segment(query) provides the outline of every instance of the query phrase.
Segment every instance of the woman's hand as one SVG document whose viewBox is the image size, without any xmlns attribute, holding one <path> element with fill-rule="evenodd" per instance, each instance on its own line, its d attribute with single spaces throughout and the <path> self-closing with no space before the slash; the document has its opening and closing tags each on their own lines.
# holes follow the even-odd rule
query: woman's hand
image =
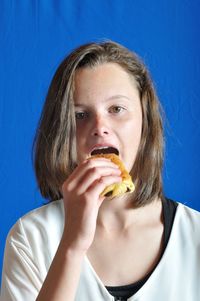
<svg viewBox="0 0 200 301">
<path fill-rule="evenodd" d="M 107 159 L 103 158 L 97 158 L 90 160 L 91 159 L 86 160 L 78 166 L 64 183 L 62 186 L 62 190 L 65 210 L 65 226 L 62 240 L 68 247 L 74 251 L 86 252 L 90 246 L 94 238 L 96 227 L 96 222 L 99 208 L 105 197 L 100 196 L 101 192 L 109 185 L 121 181 L 120 172 L 119 168 L 114 163 Z"/>
</svg>

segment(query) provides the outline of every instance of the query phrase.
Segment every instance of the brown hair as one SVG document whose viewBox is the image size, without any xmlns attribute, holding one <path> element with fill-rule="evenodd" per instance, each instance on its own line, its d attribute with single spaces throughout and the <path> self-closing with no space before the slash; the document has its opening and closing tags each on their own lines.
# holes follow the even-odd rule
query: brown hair
<svg viewBox="0 0 200 301">
<path fill-rule="evenodd" d="M 135 53 L 116 43 L 111 41 L 99 43 L 92 43 L 84 45 L 76 49 L 61 63 L 56 72 L 50 85 L 39 124 L 34 143 L 35 159 L 35 170 L 38 183 L 42 196 L 53 201 L 62 197 L 59 189 L 64 181 L 70 174 L 76 165 L 76 125 L 73 102 L 74 82 L 75 71 L 80 68 L 99 66 L 98 65 L 112 62 L 118 64 L 135 79 L 140 95 L 143 118 L 142 133 L 141 140 L 135 162 L 131 172 L 136 188 L 132 196 L 134 200 L 134 204 L 138 206 L 143 205 L 150 202 L 157 197 L 162 197 L 163 192 L 162 185 L 163 143 L 163 131 L 159 104 L 154 87 L 146 67 Z"/>
</svg>

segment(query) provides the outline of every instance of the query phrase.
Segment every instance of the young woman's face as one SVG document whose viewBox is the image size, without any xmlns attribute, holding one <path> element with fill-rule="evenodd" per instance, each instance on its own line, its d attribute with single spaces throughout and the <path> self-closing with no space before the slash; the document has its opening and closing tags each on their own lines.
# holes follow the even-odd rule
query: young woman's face
<svg viewBox="0 0 200 301">
<path fill-rule="evenodd" d="M 75 90 L 74 99 L 76 116 L 77 130 L 77 141 L 78 163 L 80 163 L 91 155 L 92 151 L 110 146 L 115 148 L 119 151 L 119 156 L 129 171 L 132 169 L 137 152 L 141 137 L 142 123 L 142 113 L 138 89 L 134 80 L 122 67 L 114 63 L 108 63 L 92 68 L 83 68 L 78 70 L 75 77 Z"/>
</svg>

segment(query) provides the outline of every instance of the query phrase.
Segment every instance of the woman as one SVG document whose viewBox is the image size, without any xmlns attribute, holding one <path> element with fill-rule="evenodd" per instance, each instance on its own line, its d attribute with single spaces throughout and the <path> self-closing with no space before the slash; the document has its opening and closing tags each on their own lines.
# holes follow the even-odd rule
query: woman
<svg viewBox="0 0 200 301">
<path fill-rule="evenodd" d="M 164 198 L 161 175 L 163 156 L 163 146 L 162 125 L 159 109 L 159 105 L 154 88 L 146 68 L 137 56 L 127 49 L 113 42 L 85 44 L 72 52 L 60 65 L 52 81 L 45 103 L 35 141 L 35 169 L 39 187 L 43 196 L 51 201 L 48 205 L 33 211 L 18 221 L 8 235 L 5 254 L 2 289 L 2 300 L 72 301 L 129 300 L 153 301 L 158 300 L 200 300 L 200 275 L 199 262 L 200 254 L 198 228 L 200 224 L 200 214 L 180 204 Z M 114 151 L 124 163 L 135 184 L 135 192 L 115 197 L 104 197 L 100 194 L 108 186 L 122 181 L 121 172 L 117 165 L 107 158 L 89 158 L 93 154 Z"/>
</svg>

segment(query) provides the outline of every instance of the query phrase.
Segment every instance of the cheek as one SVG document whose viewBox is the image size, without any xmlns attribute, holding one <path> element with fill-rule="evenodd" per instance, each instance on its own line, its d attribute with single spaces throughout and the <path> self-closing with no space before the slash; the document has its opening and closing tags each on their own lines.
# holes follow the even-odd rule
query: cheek
<svg viewBox="0 0 200 301">
<path fill-rule="evenodd" d="M 134 142 L 137 144 L 138 141 L 140 141 L 142 129 L 142 118 L 138 116 L 138 118 L 134 118 L 123 127 L 122 128 L 122 132 L 127 136 L 125 137 L 130 138 L 130 141 Z"/>
<path fill-rule="evenodd" d="M 123 137 L 124 144 L 124 148 L 125 154 L 124 152 L 124 157 L 127 158 L 127 167 L 129 170 L 129 172 L 132 168 L 137 154 L 141 139 L 142 127 L 142 122 L 141 118 L 138 119 L 133 121 L 129 124 L 126 125 L 121 132 L 122 137 Z"/>
<path fill-rule="evenodd" d="M 141 137 L 141 127 L 133 127 L 129 128 L 126 132 L 126 135 L 125 135 L 127 143 L 127 144 L 130 152 L 130 148 L 133 152 L 134 150 L 134 155 L 137 151 L 140 143 Z"/>
<path fill-rule="evenodd" d="M 83 137 L 84 137 L 80 129 L 80 128 L 77 127 L 76 132 L 76 137 L 77 153 L 78 162 L 79 164 L 81 157 L 80 159 L 82 151 Z"/>
<path fill-rule="evenodd" d="M 86 124 L 82 123 L 80 123 L 78 122 L 76 126 L 76 133 L 77 145 L 82 143 L 82 141 L 86 135 L 87 131 L 87 127 Z"/>
<path fill-rule="evenodd" d="M 79 127 L 76 127 L 76 136 L 77 146 L 80 142 L 81 138 L 81 131 Z"/>
<path fill-rule="evenodd" d="M 77 151 L 77 155 L 78 163 L 83 162 L 81 161 L 85 160 L 85 155 L 84 155 L 86 151 L 85 146 L 86 148 L 87 142 L 86 144 L 87 136 L 87 128 L 84 126 L 77 126 L 76 133 L 76 139 Z"/>
</svg>

